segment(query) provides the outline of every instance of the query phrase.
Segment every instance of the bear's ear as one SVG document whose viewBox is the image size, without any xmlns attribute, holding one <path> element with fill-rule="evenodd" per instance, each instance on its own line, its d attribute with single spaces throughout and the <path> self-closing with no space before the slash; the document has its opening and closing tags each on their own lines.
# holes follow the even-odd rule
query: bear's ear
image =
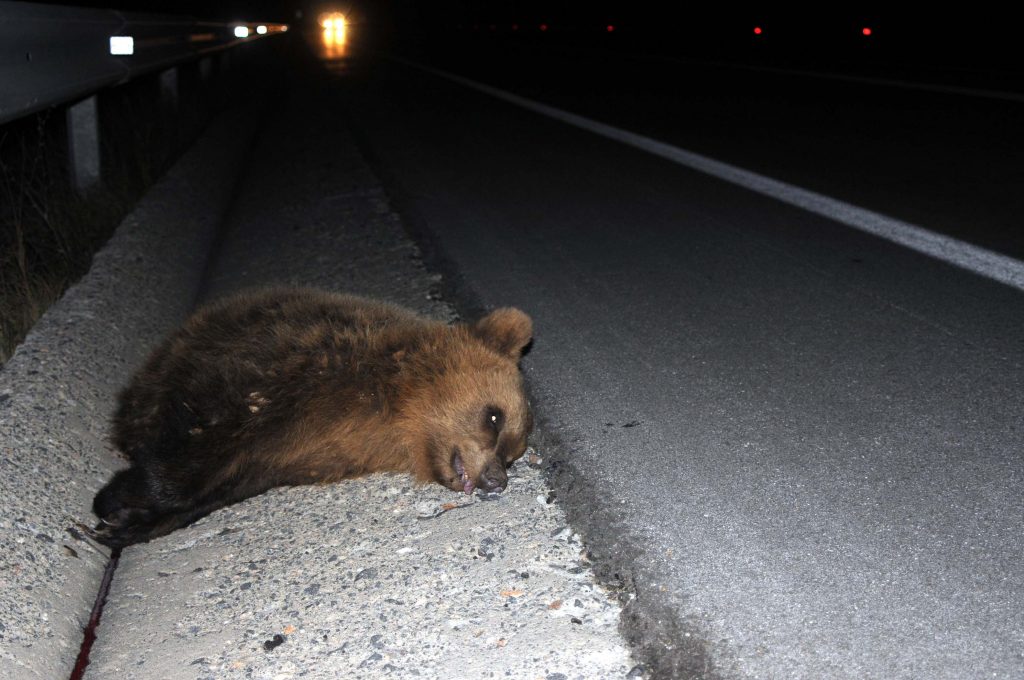
<svg viewBox="0 0 1024 680">
<path fill-rule="evenodd" d="M 496 309 L 470 326 L 472 333 L 492 348 L 514 360 L 518 360 L 532 340 L 532 320 L 527 314 L 516 308 L 507 307 Z"/>
</svg>

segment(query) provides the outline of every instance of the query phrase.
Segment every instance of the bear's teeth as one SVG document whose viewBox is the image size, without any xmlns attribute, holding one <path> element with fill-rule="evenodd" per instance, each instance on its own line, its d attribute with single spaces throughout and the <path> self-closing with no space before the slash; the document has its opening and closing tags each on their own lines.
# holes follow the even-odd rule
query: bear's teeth
<svg viewBox="0 0 1024 680">
<path fill-rule="evenodd" d="M 466 494 L 471 494 L 475 486 L 470 476 L 466 470 L 460 455 L 456 452 L 453 458 L 453 463 L 455 470 L 459 476 Z"/>
</svg>

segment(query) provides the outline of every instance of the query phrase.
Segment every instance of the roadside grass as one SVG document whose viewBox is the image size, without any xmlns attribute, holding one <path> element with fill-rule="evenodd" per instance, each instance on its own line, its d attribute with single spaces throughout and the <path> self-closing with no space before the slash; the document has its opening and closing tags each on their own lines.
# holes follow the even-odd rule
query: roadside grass
<svg viewBox="0 0 1024 680">
<path fill-rule="evenodd" d="M 88 270 L 93 254 L 106 242 L 133 201 L 138 189 L 98 187 L 80 195 L 72 189 L 67 177 L 67 153 L 53 142 L 51 114 L 43 113 L 19 124 L 7 126 L 0 131 L 0 364 L 6 362 L 35 322 L 62 293 Z"/>
<path fill-rule="evenodd" d="M 100 146 L 102 182 L 83 192 L 75 190 L 70 177 L 66 109 L 59 107 L 0 125 L 0 366 L 6 362 L 40 316 L 89 269 L 94 254 L 103 246 L 142 195 L 198 136 L 215 114 L 229 107 L 255 110 L 283 87 L 296 47 L 292 41 L 273 41 L 248 56 L 245 64 L 225 69 L 215 65 L 210 79 L 205 81 L 199 61 L 180 66 L 181 87 L 175 102 L 165 99 L 157 75 L 146 76 L 102 92 Z"/>
</svg>

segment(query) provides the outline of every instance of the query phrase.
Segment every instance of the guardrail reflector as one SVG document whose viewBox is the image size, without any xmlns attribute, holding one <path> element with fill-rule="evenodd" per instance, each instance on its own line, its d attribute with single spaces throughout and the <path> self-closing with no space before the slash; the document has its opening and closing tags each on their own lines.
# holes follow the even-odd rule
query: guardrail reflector
<svg viewBox="0 0 1024 680">
<path fill-rule="evenodd" d="M 110 55 L 134 55 L 134 40 L 132 36 L 110 36 L 109 41 Z"/>
</svg>

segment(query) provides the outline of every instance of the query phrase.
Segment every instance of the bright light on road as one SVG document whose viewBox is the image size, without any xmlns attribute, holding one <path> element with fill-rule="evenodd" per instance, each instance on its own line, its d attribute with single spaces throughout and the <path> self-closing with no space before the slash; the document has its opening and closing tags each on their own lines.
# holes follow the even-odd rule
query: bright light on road
<svg viewBox="0 0 1024 680">
<path fill-rule="evenodd" d="M 344 31 L 346 27 L 346 18 L 341 12 L 332 12 L 320 15 L 320 24 L 322 28 L 329 30 Z"/>
<path fill-rule="evenodd" d="M 344 58 L 347 54 L 347 31 L 343 23 L 340 28 L 335 26 L 323 28 L 322 39 L 323 48 L 322 57 L 329 60 L 334 60 Z"/>
<path fill-rule="evenodd" d="M 245 38 L 249 36 L 249 28 L 246 26 L 236 26 L 234 29 L 234 36 L 237 38 Z"/>
</svg>

